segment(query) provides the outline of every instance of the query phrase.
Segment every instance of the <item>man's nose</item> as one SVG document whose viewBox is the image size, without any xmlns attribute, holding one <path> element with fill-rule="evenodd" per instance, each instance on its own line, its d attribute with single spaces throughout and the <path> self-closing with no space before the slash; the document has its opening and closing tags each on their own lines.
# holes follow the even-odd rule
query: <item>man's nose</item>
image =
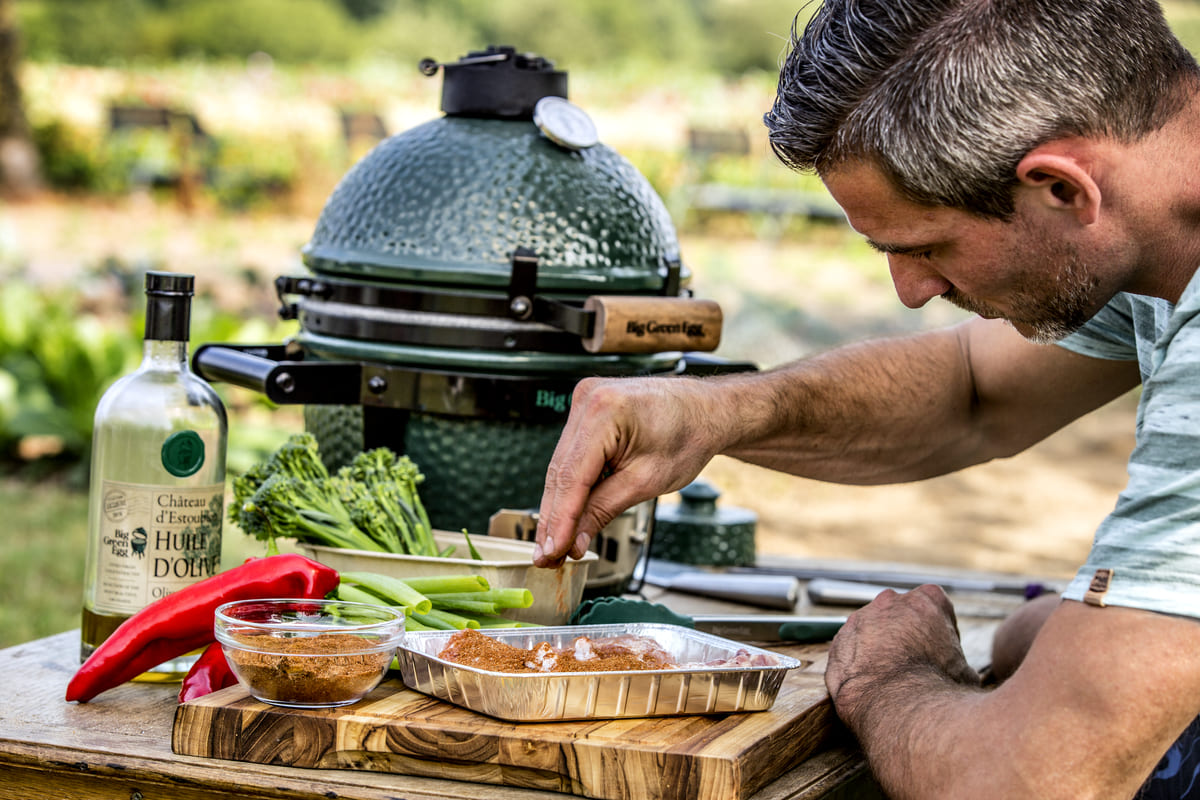
<svg viewBox="0 0 1200 800">
<path fill-rule="evenodd" d="M 932 268 L 927 261 L 906 255 L 888 254 L 889 268 L 898 297 L 905 306 L 915 309 L 922 307 L 930 300 L 941 295 L 952 288 L 952 284 L 946 280 Z"/>
</svg>

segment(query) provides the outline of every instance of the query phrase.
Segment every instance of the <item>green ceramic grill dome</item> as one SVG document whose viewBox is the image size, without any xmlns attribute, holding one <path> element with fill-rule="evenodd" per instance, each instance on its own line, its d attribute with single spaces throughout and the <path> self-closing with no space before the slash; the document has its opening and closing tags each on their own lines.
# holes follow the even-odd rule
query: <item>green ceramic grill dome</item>
<svg viewBox="0 0 1200 800">
<path fill-rule="evenodd" d="M 623 157 L 601 143 L 580 151 L 566 150 L 540 135 L 531 122 L 447 116 L 424 124 L 382 142 L 345 176 L 324 207 L 303 258 L 313 271 L 353 276 L 476 286 L 504 286 L 509 281 L 512 252 L 522 245 L 538 253 L 538 288 L 571 292 L 647 292 L 662 287 L 662 258 L 679 250 L 667 210 L 644 177 Z"/>
<path fill-rule="evenodd" d="M 514 254 L 521 248 L 536 255 L 536 291 L 564 302 L 581 301 L 591 295 L 651 295 L 677 293 L 691 277 L 678 260 L 678 239 L 666 208 L 647 180 L 623 156 L 601 143 L 565 144 L 533 111 L 543 96 L 566 98 L 566 76 L 546 60 L 505 48 L 489 48 L 444 66 L 442 105 L 445 115 L 384 140 L 346 174 L 328 199 L 302 257 L 316 281 L 359 282 L 365 287 L 454 293 L 469 300 L 474 293 L 503 291 L 514 281 Z M 593 355 L 578 346 L 545 350 L 513 344 L 538 323 L 460 316 L 435 305 L 419 315 L 343 305 L 315 291 L 296 304 L 302 329 L 296 339 L 310 358 L 370 362 L 434 372 L 557 379 L 563 388 L 544 392 L 557 413 L 464 415 L 428 412 L 416 401 L 383 417 L 360 406 L 308 405 L 305 409 L 306 427 L 316 435 L 331 467 L 344 463 L 363 447 L 382 441 L 410 455 L 426 475 L 421 494 L 436 528 L 485 532 L 489 516 L 500 508 L 533 508 L 540 502 L 544 473 L 566 416 L 570 385 L 586 376 L 667 373 L 676 370 L 681 353 Z"/>
<path fill-rule="evenodd" d="M 303 252 L 306 265 L 320 273 L 487 287 L 507 284 L 514 249 L 526 246 L 538 255 L 538 289 L 584 293 L 653 293 L 663 286 L 663 258 L 678 254 L 677 235 L 664 204 L 644 176 L 615 150 L 599 142 L 579 149 L 561 146 L 542 134 L 533 122 L 538 90 L 566 98 L 566 75 L 541 58 L 515 55 L 510 48 L 492 48 L 445 66 L 443 105 L 446 115 L 384 140 L 347 173 L 331 195 Z M 476 102 L 462 101 L 462 95 L 482 83 Z M 496 54 L 512 56 L 504 60 L 481 61 Z"/>
</svg>

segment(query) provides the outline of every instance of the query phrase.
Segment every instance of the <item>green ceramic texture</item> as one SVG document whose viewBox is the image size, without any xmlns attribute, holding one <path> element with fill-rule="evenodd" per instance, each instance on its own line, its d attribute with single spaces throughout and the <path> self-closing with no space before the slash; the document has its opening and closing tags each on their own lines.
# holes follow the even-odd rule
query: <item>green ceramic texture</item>
<svg viewBox="0 0 1200 800">
<path fill-rule="evenodd" d="M 500 508 L 535 508 L 540 504 L 546 470 L 561 432 L 560 424 L 538 424 L 444 417 L 414 414 L 410 418 L 405 437 L 406 452 L 427 476 L 419 491 L 435 528 L 456 531 L 464 528 L 473 533 L 486 533 L 490 517 Z"/>
<path fill-rule="evenodd" d="M 532 249 L 538 257 L 537 290 L 563 297 L 610 293 L 653 294 L 661 290 L 665 279 L 664 258 L 679 258 L 679 242 L 668 212 L 650 183 L 623 157 L 603 144 L 576 151 L 553 144 L 529 121 L 444 116 L 386 139 L 346 173 L 327 201 L 302 258 L 315 273 L 468 292 L 504 290 L 511 278 L 513 253 L 518 246 Z M 403 449 L 426 476 L 420 492 L 432 522 L 437 528 L 483 532 L 496 509 L 536 507 L 540 501 L 545 472 L 563 422 L 532 422 L 412 413 L 404 430 Z M 311 358 L 331 360 L 356 360 L 444 370 L 574 378 L 671 372 L 679 362 L 679 353 L 586 355 L 420 347 L 345 340 L 304 331 L 300 341 Z M 305 426 L 318 439 L 325 462 L 333 469 L 349 461 L 364 447 L 363 415 L 361 407 L 310 406 L 305 409 Z M 691 272 L 681 267 L 680 283 L 688 284 Z"/>
<path fill-rule="evenodd" d="M 500 508 L 534 508 L 540 504 L 545 472 L 561 431 L 561 424 L 534 424 L 412 414 L 405 429 L 404 452 L 417 464 L 425 478 L 418 490 L 434 527 L 455 532 L 464 528 L 473 533 L 486 533 L 490 517 Z M 327 468 L 334 470 L 352 460 L 363 447 L 363 415 L 361 406 L 320 406 L 305 406 L 305 429 L 314 435 Z"/>
<path fill-rule="evenodd" d="M 317 441 L 321 457 L 327 469 L 333 471 L 348 463 L 363 450 L 363 410 L 361 406 L 311 405 L 304 407 L 304 421 L 306 431 L 312 434 Z"/>
<path fill-rule="evenodd" d="M 751 511 L 734 507 L 718 508 L 716 504 L 719 494 L 709 483 L 697 481 L 680 491 L 681 501 L 674 505 L 660 503 L 656 511 L 654 532 L 651 541 L 651 557 L 687 564 L 722 566 L 753 566 L 756 560 L 755 534 L 757 515 Z"/>
<path fill-rule="evenodd" d="M 304 253 L 304 262 L 316 272 L 478 288 L 508 285 L 513 251 L 520 245 L 532 249 L 539 257 L 538 290 L 566 290 L 588 293 L 657 291 L 663 285 L 662 258 L 679 256 L 678 238 L 666 207 L 644 176 L 620 154 L 603 144 L 577 151 L 559 147 L 540 134 L 532 122 L 443 116 L 384 140 L 347 172 L 328 199 Z M 691 274 L 684 270 L 680 278 L 686 283 Z"/>
</svg>

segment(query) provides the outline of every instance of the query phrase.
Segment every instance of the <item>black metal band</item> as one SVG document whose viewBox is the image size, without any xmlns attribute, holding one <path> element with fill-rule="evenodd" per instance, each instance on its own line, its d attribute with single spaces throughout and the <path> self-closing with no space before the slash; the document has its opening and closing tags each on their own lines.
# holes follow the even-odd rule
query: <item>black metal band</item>
<svg viewBox="0 0 1200 800">
<path fill-rule="evenodd" d="M 202 345 L 193 356 L 193 370 L 206 380 L 222 381 L 257 391 L 279 404 L 324 405 L 356 405 L 462 417 L 539 422 L 563 422 L 566 418 L 577 376 L 515 376 L 480 373 L 472 374 L 373 363 L 308 361 L 302 352 L 280 345 Z"/>
<path fill-rule="evenodd" d="M 508 351 L 525 351 L 568 354 L 585 354 L 580 336 L 543 323 L 511 321 L 506 317 L 487 317 L 472 315 L 454 315 L 364 307 L 345 304 L 304 301 L 297 305 L 297 317 L 305 331 L 344 339 L 406 345 Z"/>
<path fill-rule="evenodd" d="M 284 319 L 299 319 L 306 330 L 332 336 L 403 344 L 570 353 L 584 353 L 581 341 L 593 335 L 595 314 L 583 309 L 581 299 L 574 302 L 537 294 L 538 258 L 533 250 L 519 246 L 512 255 L 510 281 L 506 292 L 422 288 L 320 277 L 281 276 L 274 281 L 281 306 L 278 314 Z M 680 287 L 681 264 L 677 257 L 662 258 L 662 297 L 691 295 Z M 475 323 L 465 318 L 489 319 Z M 386 312 L 411 312 L 414 316 Z"/>
</svg>

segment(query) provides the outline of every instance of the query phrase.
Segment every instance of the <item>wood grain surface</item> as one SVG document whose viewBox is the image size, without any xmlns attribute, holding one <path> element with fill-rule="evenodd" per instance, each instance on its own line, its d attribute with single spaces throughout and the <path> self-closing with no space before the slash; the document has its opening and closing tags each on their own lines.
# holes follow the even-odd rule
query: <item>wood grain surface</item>
<svg viewBox="0 0 1200 800">
<path fill-rule="evenodd" d="M 570 743 L 560 753 L 545 741 L 493 734 L 486 736 L 467 729 L 451 736 L 422 722 L 403 735 L 437 756 L 406 756 L 387 748 L 372 751 L 343 747 L 317 769 L 290 765 L 296 747 L 285 730 L 276 731 L 279 741 L 268 740 L 268 720 L 245 719 L 248 741 L 259 740 L 258 751 L 275 750 L 280 756 L 270 763 L 175 754 L 171 748 L 179 685 L 124 684 L 83 705 L 63 701 L 66 684 L 79 665 L 79 631 L 75 630 L 0 650 L 0 764 L 0 800 L 108 800 L 130 798 L 174 800 L 398 800 L 569 800 L 572 794 L 532 786 L 584 788 L 584 781 L 597 781 L 596 771 L 632 762 L 631 748 L 644 766 L 647 751 L 672 731 L 637 720 L 602 725 L 561 723 L 575 739 L 589 740 L 576 764 Z M 751 776 L 741 791 L 748 800 L 835 800 L 880 798 L 860 753 L 831 715 L 823 686 L 826 644 L 783 650 L 813 664 L 788 674 L 775 709 L 750 716 L 773 729 L 738 732 L 759 743 L 740 763 L 744 774 L 772 752 L 779 756 L 769 769 L 780 777 L 752 791 L 767 778 Z M 965 648 L 972 666 L 987 664 L 991 634 L 999 617 L 1020 605 L 1020 598 L 954 595 Z M 722 758 L 734 770 L 728 754 L 715 756 L 708 743 L 727 743 L 732 720 L 690 718 L 695 726 L 683 743 L 672 741 L 673 752 L 638 780 L 674 791 L 666 766 Z M 646 597 L 685 613 L 738 613 L 748 609 L 719 601 L 645 587 Z M 354 733 L 355 722 L 347 736 L 370 742 L 399 734 L 370 722 Z M 810 741 L 787 742 L 798 729 L 813 737 L 822 719 L 835 734 L 813 749 Z M 210 699 L 263 710 L 234 688 Z M 494 760 L 458 761 L 441 756 L 449 747 L 458 756 L 475 748 Z M 689 774 L 683 777 L 693 797 L 701 797 L 701 783 Z M 797 614 L 844 611 L 799 604 Z M 326 716 L 357 715 L 360 706 Z M 232 746 L 222 738 L 213 740 L 208 748 Z M 429 709 L 446 707 L 425 699 Z"/>
<path fill-rule="evenodd" d="M 823 681 L 823 646 L 780 648 L 806 662 L 807 667 L 791 671 L 769 711 L 721 715 L 543 723 L 510 723 L 484 716 L 409 690 L 396 678 L 390 678 L 360 703 L 339 709 L 302 710 L 273 707 L 251 699 L 239 686 L 179 706 L 173 723 L 172 748 L 177 754 L 300 767 L 351 769 L 455 778 L 466 781 L 559 792 L 609 800 L 684 799 L 737 800 L 749 796 L 819 749 L 834 728 L 834 719 Z"/>
</svg>

